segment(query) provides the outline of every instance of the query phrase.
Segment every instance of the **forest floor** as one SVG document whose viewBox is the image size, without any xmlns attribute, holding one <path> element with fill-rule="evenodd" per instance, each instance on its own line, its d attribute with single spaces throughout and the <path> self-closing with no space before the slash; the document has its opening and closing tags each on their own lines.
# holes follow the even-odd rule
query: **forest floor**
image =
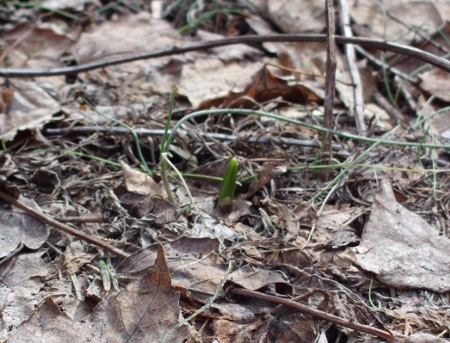
<svg viewBox="0 0 450 343">
<path fill-rule="evenodd" d="M 0 151 L 0 340 L 7 342 L 316 342 L 447 342 L 450 338 L 450 137 L 449 28 L 450 5 L 444 2 L 372 1 L 301 2 L 291 1 L 223 0 L 148 1 L 51 0 L 34 2 L 8 1 L 0 2 Z"/>
</svg>

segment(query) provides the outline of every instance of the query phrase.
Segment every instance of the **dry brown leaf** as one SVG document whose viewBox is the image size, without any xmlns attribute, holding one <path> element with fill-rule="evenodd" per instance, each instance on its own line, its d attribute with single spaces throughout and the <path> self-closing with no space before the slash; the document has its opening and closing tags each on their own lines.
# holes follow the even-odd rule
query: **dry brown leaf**
<svg viewBox="0 0 450 343">
<path fill-rule="evenodd" d="M 61 268 L 61 271 L 66 274 L 69 275 L 77 273 L 81 267 L 90 262 L 95 258 L 96 254 L 88 254 L 82 251 L 74 251 L 69 249 L 64 252 Z"/>
<path fill-rule="evenodd" d="M 436 68 L 429 71 L 425 72 L 420 75 L 421 82 L 421 86 L 424 90 L 430 94 L 436 95 L 436 97 L 446 102 L 446 103 L 450 102 L 450 82 L 448 78 L 448 73 L 442 70 Z"/>
<path fill-rule="evenodd" d="M 145 275 L 139 280 L 131 282 L 123 291 L 116 295 L 111 295 L 98 305 L 90 318 L 85 322 L 74 322 L 58 308 L 50 298 L 33 314 L 29 320 L 23 323 L 11 337 L 11 342 L 21 342 L 25 339 L 30 342 L 61 342 L 61 338 L 64 337 L 64 342 L 84 342 L 88 341 L 117 343 L 134 341 L 159 342 L 178 324 L 180 316 L 179 294 L 172 289 L 169 271 L 165 259 L 163 249 L 159 246 L 155 263 Z M 181 342 L 188 337 L 188 327 L 184 324 L 167 336 L 168 341 Z"/>
<path fill-rule="evenodd" d="M 2 32 L 0 39 L 2 46 L 11 46 L 16 43 L 18 43 L 7 55 L 5 59 L 4 66 L 12 68 L 42 68 L 57 67 L 62 65 L 60 58 L 75 42 L 66 36 L 55 33 L 53 30 L 37 27 L 30 22 L 25 22 L 11 30 Z"/>
<path fill-rule="evenodd" d="M 163 248 L 159 245 L 155 263 L 146 275 L 139 280 L 132 282 L 116 296 L 109 297 L 98 306 L 88 322 L 90 333 L 85 336 L 90 336 L 92 341 L 105 342 L 127 342 L 132 341 L 161 342 L 168 332 L 178 324 L 180 316 L 179 293 L 172 290 L 170 274 L 165 260 Z M 188 337 L 188 327 L 184 325 L 175 330 L 168 341 L 181 342 Z"/>
<path fill-rule="evenodd" d="M 197 57 L 194 63 L 185 64 L 183 67 L 181 77 L 177 86 L 179 93 L 187 97 L 194 108 L 200 107 L 205 108 L 209 107 L 214 103 L 217 107 L 221 102 L 228 97 L 230 92 L 239 94 L 251 81 L 253 75 L 261 66 L 261 62 L 250 63 L 249 61 L 235 61 L 226 63 L 218 59 L 217 56 L 209 56 L 205 54 Z"/>
<path fill-rule="evenodd" d="M 447 340 L 428 334 L 424 333 L 417 333 L 419 334 L 414 334 L 410 336 L 404 337 L 406 336 L 395 336 L 387 342 L 390 343 L 444 343 L 448 342 Z"/>
<path fill-rule="evenodd" d="M 60 310 L 53 300 L 49 297 L 44 302 L 33 314 L 28 321 L 25 322 L 9 337 L 8 342 L 19 343 L 25 342 L 36 343 L 40 342 L 57 343 L 61 342 L 62 337 L 64 337 L 64 342 L 71 343 L 76 343 L 81 341 L 84 339 L 84 335 L 81 325 L 72 322 L 72 320 Z"/>
<path fill-rule="evenodd" d="M 156 50 L 169 47 L 179 42 L 177 31 L 166 21 L 152 18 L 149 13 L 142 12 L 135 15 L 121 17 L 119 20 L 106 22 L 90 32 L 84 32 L 71 50 L 78 63 L 84 63 L 107 58 L 117 57 L 121 55 L 139 52 Z"/>
<path fill-rule="evenodd" d="M 120 163 L 124 176 L 126 188 L 129 192 L 141 195 L 149 195 L 158 196 L 167 199 L 167 195 L 162 185 L 163 184 L 157 184 L 154 179 L 147 174 L 134 169 L 133 169 L 124 162 L 120 160 Z"/>
<path fill-rule="evenodd" d="M 289 33 L 319 33 L 324 29 L 326 20 L 325 19 L 325 8 L 324 3 L 309 1 L 301 1 L 279 0 L 277 1 L 267 1 L 267 15 L 271 18 L 272 22 L 284 32 Z"/>
<path fill-rule="evenodd" d="M 450 102 L 450 83 L 448 73 L 442 71 L 436 68 L 435 68 L 420 75 L 421 82 L 421 86 L 425 91 L 438 99 L 447 103 Z M 441 107 L 437 108 L 432 104 L 425 103 L 423 108 L 419 113 L 424 117 L 419 119 L 421 120 L 426 119 L 425 126 L 430 128 L 430 133 L 440 136 L 446 139 L 450 139 L 450 111 L 443 111 L 436 115 L 436 113 Z"/>
<path fill-rule="evenodd" d="M 233 223 L 237 222 L 243 216 L 251 214 L 250 208 L 251 204 L 250 202 L 240 198 L 234 200 L 232 204 L 228 206 L 218 207 L 218 206 L 214 209 L 213 214 L 215 218 L 224 220 L 228 222 Z"/>
<path fill-rule="evenodd" d="M 212 329 L 216 338 L 222 343 L 237 343 L 256 342 L 260 342 L 264 340 L 268 329 L 267 326 L 267 319 L 261 318 L 257 320 L 250 323 L 246 323 L 242 324 L 222 319 L 214 320 L 212 324 Z"/>
<path fill-rule="evenodd" d="M 441 16 L 432 2 L 422 1 L 413 2 L 405 0 L 387 0 L 382 3 L 377 3 L 370 0 L 360 0 L 352 4 L 349 8 L 350 13 L 355 23 L 352 28 L 361 36 L 383 39 L 396 42 L 400 44 L 409 44 L 416 33 L 414 29 L 409 29 L 406 25 L 412 28 L 424 25 L 438 27 L 443 24 Z M 390 17 L 383 13 L 383 10 L 389 13 Z M 396 17 L 398 20 L 391 18 Z"/>
<path fill-rule="evenodd" d="M 42 277 L 48 275 L 48 272 L 44 263 L 41 259 L 41 257 L 44 253 L 43 250 L 31 253 L 25 253 L 19 254 L 15 256 L 11 259 L 0 265 L 0 277 L 3 282 L 10 287 L 17 285 L 31 278 L 39 276 Z"/>
<path fill-rule="evenodd" d="M 48 238 L 50 231 L 47 226 L 34 218 L 23 212 L 14 208 L 12 209 L 6 209 L 0 206 L 0 230 L 2 239 L 0 239 L 0 257 L 4 257 L 7 256 L 17 248 L 21 243 L 29 249 L 38 249 Z M 38 205 L 32 200 L 20 196 L 19 199 L 32 208 L 40 211 Z"/>
<path fill-rule="evenodd" d="M 261 269 L 247 265 L 230 274 L 227 278 L 227 280 L 235 284 L 247 289 L 252 290 L 258 290 L 271 285 L 275 285 L 278 292 L 284 294 L 292 292 L 292 286 L 283 278 L 277 273 L 273 271 Z"/>
<path fill-rule="evenodd" d="M 18 130 L 31 129 L 38 128 L 51 119 L 53 115 L 60 110 L 60 105 L 43 87 L 34 81 L 15 79 L 12 83 L 14 91 L 3 113 L 0 113 L 0 139 L 4 139 L 9 140 L 13 138 Z"/>
<path fill-rule="evenodd" d="M 127 192 L 120 197 L 120 202 L 122 206 L 128 210 L 131 215 L 137 218 L 141 218 L 145 217 L 149 220 L 153 220 L 155 224 L 160 225 L 173 222 L 180 216 L 180 212 L 176 205 L 170 202 L 170 201 L 159 196 L 147 195 L 143 195 Z"/>
<path fill-rule="evenodd" d="M 280 97 L 291 102 L 303 104 L 310 102 L 319 102 L 323 99 L 320 94 L 316 93 L 314 89 L 310 88 L 307 83 L 297 82 L 298 81 L 292 82 L 276 75 L 266 66 L 265 66 L 253 75 L 252 81 L 242 93 L 232 94 L 223 101 L 223 106 L 243 107 L 252 106 L 253 102 L 248 100 L 248 98 L 261 103 Z"/>
<path fill-rule="evenodd" d="M 201 238 L 200 239 L 194 238 L 181 237 L 175 241 L 165 244 L 164 248 L 169 267 L 171 271 L 172 281 L 179 289 L 184 289 L 196 294 L 191 295 L 198 301 L 207 301 L 215 292 L 225 274 L 226 267 L 217 252 L 219 249 L 219 243 L 217 239 Z M 141 275 L 155 259 L 155 248 L 151 247 L 132 255 L 126 259 L 118 269 L 119 272 L 134 276 Z"/>
<path fill-rule="evenodd" d="M 361 243 L 358 249 L 357 264 L 365 270 L 374 273 L 380 281 L 393 287 L 402 288 L 422 288 L 441 293 L 450 291 L 450 241 L 441 235 L 421 217 L 405 208 L 397 202 L 391 187 L 388 181 L 382 180 L 380 192 L 373 201 L 370 218 L 364 229 L 361 239 Z"/>
<path fill-rule="evenodd" d="M 319 334 L 318 330 L 319 328 L 318 321 L 299 313 L 294 313 L 294 314 L 283 316 L 272 321 L 271 322 L 268 331 L 272 341 L 283 343 L 288 343 L 293 342 L 304 343 L 315 342 Z"/>
<path fill-rule="evenodd" d="M 221 61 L 228 63 L 232 61 L 242 60 L 249 56 L 253 60 L 257 60 L 263 58 L 263 54 L 257 49 L 245 44 L 239 44 L 237 45 L 233 45 L 230 49 L 230 46 L 219 47 L 211 49 Z M 225 36 L 219 34 L 201 30 L 196 31 L 196 39 L 199 39 L 201 41 L 216 40 L 225 38 Z"/>
</svg>

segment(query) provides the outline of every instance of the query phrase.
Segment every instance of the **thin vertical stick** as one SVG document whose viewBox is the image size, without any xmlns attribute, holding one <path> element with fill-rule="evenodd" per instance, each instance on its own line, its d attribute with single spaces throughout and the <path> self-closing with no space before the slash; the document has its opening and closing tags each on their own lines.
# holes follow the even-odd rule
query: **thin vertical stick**
<svg viewBox="0 0 450 343">
<path fill-rule="evenodd" d="M 326 92 L 324 100 L 324 120 L 323 124 L 325 129 L 331 130 L 333 123 L 333 114 L 335 90 L 336 59 L 335 29 L 335 20 L 333 4 L 333 0 L 326 0 L 327 24 L 327 49 L 326 72 L 326 77 L 325 88 Z M 323 151 L 327 159 L 331 159 L 331 145 L 332 137 L 328 135 L 323 135 L 323 141 L 324 147 Z M 325 175 L 325 179 L 328 179 L 328 175 Z"/>
<path fill-rule="evenodd" d="M 364 105 L 363 92 L 360 75 L 356 64 L 355 49 L 354 45 L 348 43 L 345 47 L 345 52 L 348 66 L 354 89 L 354 109 L 355 123 L 359 134 L 365 134 L 366 130 L 363 113 L 364 111 Z M 340 24 L 342 35 L 346 37 L 353 37 L 352 31 L 350 25 L 350 17 L 346 0 L 337 0 L 340 14 Z"/>
</svg>

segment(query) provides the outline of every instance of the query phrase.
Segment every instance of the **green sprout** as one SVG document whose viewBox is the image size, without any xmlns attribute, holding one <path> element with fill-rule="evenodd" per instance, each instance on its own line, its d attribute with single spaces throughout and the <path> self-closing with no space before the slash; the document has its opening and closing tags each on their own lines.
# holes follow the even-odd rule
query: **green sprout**
<svg viewBox="0 0 450 343">
<path fill-rule="evenodd" d="M 225 173 L 222 182 L 217 203 L 217 207 L 224 207 L 230 205 L 233 201 L 237 182 L 238 164 L 237 158 L 233 157 L 229 162 Z"/>
<path fill-rule="evenodd" d="M 101 260 L 98 262 L 98 266 L 101 272 L 102 280 L 105 293 L 107 293 L 110 291 L 111 287 L 111 282 L 110 273 L 108 268 L 106 264 L 103 260 Z"/>
</svg>

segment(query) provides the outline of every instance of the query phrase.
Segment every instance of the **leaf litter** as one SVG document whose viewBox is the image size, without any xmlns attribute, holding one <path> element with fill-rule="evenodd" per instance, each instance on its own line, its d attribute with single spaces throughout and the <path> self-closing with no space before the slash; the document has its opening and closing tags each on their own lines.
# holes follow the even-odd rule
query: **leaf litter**
<svg viewBox="0 0 450 343">
<path fill-rule="evenodd" d="M 323 137 L 317 129 L 323 123 L 326 43 L 268 43 L 249 45 L 242 44 L 182 54 L 170 53 L 157 59 L 139 59 L 109 67 L 53 77 L 3 78 L 1 105 L 0 208 L 1 339 L 9 342 L 38 341 L 88 341 L 111 342 L 135 341 L 168 342 L 315 342 L 436 342 L 448 340 L 450 248 L 448 244 L 448 142 L 446 138 L 446 98 L 436 91 L 448 85 L 431 75 L 448 75 L 435 67 L 419 73 L 423 84 L 405 82 L 401 76 L 423 66 L 422 61 L 360 48 L 358 66 L 365 91 L 364 119 L 372 136 L 379 137 L 400 122 L 401 127 L 390 139 L 405 142 L 406 146 L 379 145 L 364 155 L 370 144 L 333 135 L 333 158 L 319 153 Z M 66 4 L 47 1 L 42 7 L 24 7 L 8 2 L 0 7 L 0 14 L 11 13 L 0 39 L 8 47 L 1 68 L 50 68 L 106 61 L 133 53 L 172 49 L 192 41 L 203 42 L 228 36 L 278 33 L 320 33 L 326 26 L 325 6 L 282 1 L 261 7 L 259 2 L 222 1 L 223 8 L 214 8 L 211 2 L 191 1 L 191 7 L 165 5 L 165 19 L 152 18 L 144 4 L 112 2 L 106 6 L 94 1 L 70 1 Z M 411 26 L 432 20 L 437 27 L 446 21 L 440 4 L 383 3 L 388 12 L 362 1 L 360 7 L 349 4 L 354 33 L 370 38 L 383 35 L 383 20 L 393 27 L 386 39 L 402 39 L 402 44 L 417 46 Z M 168 117 L 169 94 L 177 86 L 177 93 L 171 126 L 196 109 L 247 108 L 276 113 L 309 125 L 302 126 L 254 115 L 218 114 L 185 121 L 169 146 L 169 182 L 176 201 L 171 203 L 161 180 L 161 135 L 147 134 L 139 129 L 163 130 Z M 334 103 L 334 130 L 354 133 L 355 103 L 345 58 L 338 50 L 337 97 Z M 227 209 L 218 209 L 216 202 L 228 159 L 237 156 L 240 163 L 236 198 Z M 424 50 L 440 55 L 447 50 L 435 32 L 419 32 Z M 78 230 L 75 237 L 51 228 L 56 223 L 47 216 Z M 137 142 L 153 175 L 143 173 Z M 98 112 L 133 128 L 133 135 Z M 393 75 L 387 75 L 377 62 L 391 63 Z M 23 14 L 37 19 L 34 25 L 20 23 Z M 391 106 L 387 100 L 395 87 L 400 96 Z M 406 11 L 417 13 L 400 22 L 397 15 Z M 363 155 L 342 177 L 338 172 Z M 96 111 L 87 110 L 83 97 L 94 105 Z M 340 177 L 331 192 L 330 180 Z M 112 282 L 105 290 L 102 276 Z M 431 149 L 427 144 L 441 145 L 440 149 Z"/>
</svg>

